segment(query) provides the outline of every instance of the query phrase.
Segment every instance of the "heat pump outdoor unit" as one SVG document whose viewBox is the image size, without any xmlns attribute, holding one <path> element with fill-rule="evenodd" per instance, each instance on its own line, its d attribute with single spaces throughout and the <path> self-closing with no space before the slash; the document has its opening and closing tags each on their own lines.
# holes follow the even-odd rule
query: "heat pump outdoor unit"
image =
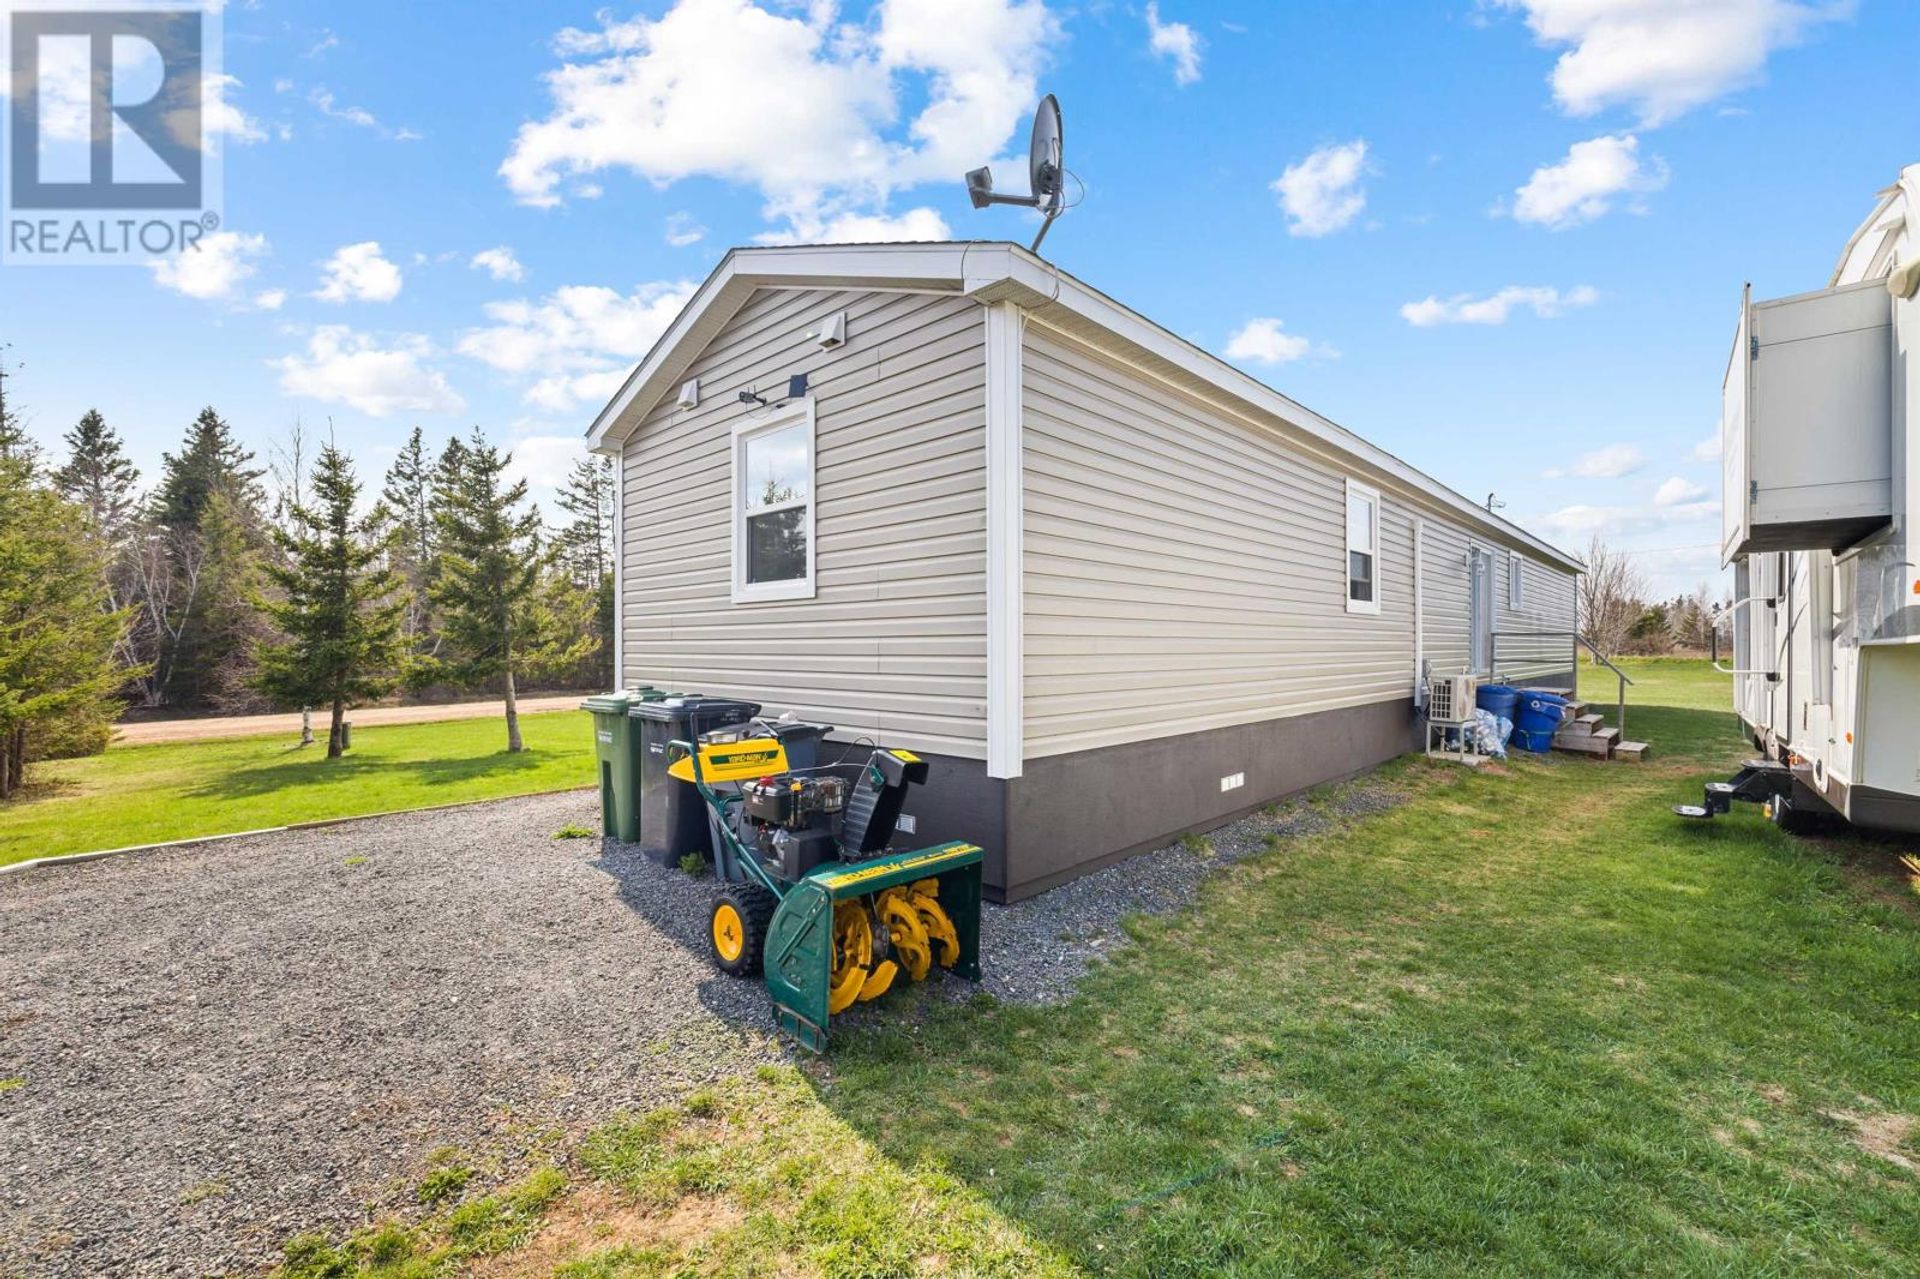
<svg viewBox="0 0 1920 1279">
<path fill-rule="evenodd" d="M 1477 690 L 1475 676 L 1462 673 L 1432 677 L 1426 716 L 1432 725 L 1455 726 L 1470 722 L 1473 716 Z"/>
</svg>

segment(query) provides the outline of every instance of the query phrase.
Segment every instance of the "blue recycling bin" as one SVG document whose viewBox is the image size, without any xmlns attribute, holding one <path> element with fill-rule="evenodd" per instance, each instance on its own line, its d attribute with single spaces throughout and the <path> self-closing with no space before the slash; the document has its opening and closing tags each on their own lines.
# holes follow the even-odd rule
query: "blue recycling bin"
<svg viewBox="0 0 1920 1279">
<path fill-rule="evenodd" d="M 1551 749 L 1552 739 L 1563 721 L 1569 703 L 1567 699 L 1551 693 L 1529 692 L 1518 696 L 1514 720 L 1515 726 L 1512 742 L 1520 748 L 1535 753 L 1544 753 Z"/>
<path fill-rule="evenodd" d="M 1476 707 L 1490 712 L 1498 719 L 1514 720 L 1516 703 L 1519 697 L 1519 691 L 1513 687 L 1495 684 L 1481 685 L 1476 692 Z"/>
</svg>

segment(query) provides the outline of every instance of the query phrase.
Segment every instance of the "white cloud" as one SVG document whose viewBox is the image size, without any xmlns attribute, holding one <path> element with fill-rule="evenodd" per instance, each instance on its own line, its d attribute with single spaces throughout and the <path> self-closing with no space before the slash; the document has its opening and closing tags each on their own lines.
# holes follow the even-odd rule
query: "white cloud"
<svg viewBox="0 0 1920 1279">
<path fill-rule="evenodd" d="M 511 459 L 506 475 L 513 480 L 524 480 L 534 489 L 557 490 L 565 485 L 575 462 L 586 456 L 584 437 L 577 435 L 545 435 L 524 436 L 513 441 L 510 447 Z"/>
<path fill-rule="evenodd" d="M 1562 162 L 1537 168 L 1526 183 L 1516 191 L 1511 213 L 1517 221 L 1564 229 L 1597 219 L 1609 211 L 1617 197 L 1629 196 L 1629 211 L 1644 212 L 1644 204 L 1633 197 L 1664 188 L 1669 177 L 1665 161 L 1656 155 L 1641 161 L 1638 139 L 1631 135 L 1608 135 L 1573 144 Z"/>
<path fill-rule="evenodd" d="M 771 244 L 813 243 L 885 243 L 915 241 L 940 241 L 950 239 L 953 233 L 940 214 L 932 208 L 918 207 L 899 215 L 848 213 L 824 220 L 808 214 L 796 214 L 785 228 L 755 236 L 757 242 Z"/>
<path fill-rule="evenodd" d="M 334 94 L 323 86 L 318 86 L 309 93 L 309 101 L 322 115 L 366 129 L 385 139 L 393 141 L 419 141 L 423 135 L 413 129 L 404 127 L 394 128 L 385 124 L 371 112 L 359 106 L 340 105 Z"/>
<path fill-rule="evenodd" d="M 567 286 L 538 301 L 519 300 L 489 303 L 484 310 L 493 324 L 470 331 L 457 344 L 460 352 L 501 372 L 519 377 L 539 375 L 525 391 L 527 402 L 558 413 L 611 396 L 631 369 L 678 314 L 697 286 L 689 282 L 660 282 L 641 286 L 628 295 L 600 286 Z"/>
<path fill-rule="evenodd" d="M 1365 194 L 1359 183 L 1366 172 L 1368 145 L 1363 138 L 1351 142 L 1318 148 L 1301 161 L 1287 167 L 1271 185 L 1289 219 L 1288 234 L 1304 237 L 1319 237 L 1338 231 L 1351 223 L 1365 208 Z"/>
<path fill-rule="evenodd" d="M 200 300 L 235 301 L 240 297 L 240 285 L 257 273 L 256 260 L 267 255 L 269 248 L 266 236 L 220 231 L 202 237 L 195 246 L 172 256 L 156 259 L 148 264 L 157 285 Z"/>
<path fill-rule="evenodd" d="M 1720 434 L 1717 429 L 1694 446 L 1691 452 L 1691 458 L 1696 461 L 1708 462 L 1722 460 L 1722 447 Z"/>
<path fill-rule="evenodd" d="M 340 247 L 324 265 L 321 286 L 313 296 L 320 300 L 335 303 L 354 301 L 389 302 L 400 293 L 404 282 L 400 269 L 383 255 L 379 241 L 368 241 Z"/>
<path fill-rule="evenodd" d="M 267 140 L 268 134 L 258 121 L 231 102 L 231 92 L 243 86 L 236 77 L 222 74 L 207 77 L 203 85 L 200 118 L 201 131 L 209 139 L 230 139 L 243 145 Z M 185 127 L 190 118 L 169 112 L 167 119 L 170 130 Z M 191 146 L 193 139 L 185 139 Z"/>
<path fill-rule="evenodd" d="M 1037 97 L 1037 78 L 1059 26 L 1040 0 L 880 0 L 868 24 L 843 23 L 832 0 L 767 8 L 747 0 L 678 0 L 660 18 L 602 19 L 598 30 L 563 30 L 554 45 L 564 62 L 544 78 L 553 105 L 547 117 L 523 124 L 498 172 L 519 201 L 538 206 L 557 205 L 580 179 L 621 168 L 661 186 L 691 176 L 712 176 L 757 187 L 772 218 L 802 213 L 819 218 L 872 207 L 891 191 L 932 180 L 943 182 L 995 155 L 1021 125 Z"/>
<path fill-rule="evenodd" d="M 1632 444 L 1614 444 L 1581 455 L 1570 468 L 1551 468 L 1543 473 L 1543 478 L 1553 479 L 1571 476 L 1587 479 L 1612 479 L 1624 477 L 1643 468 L 1647 460 L 1642 450 Z"/>
<path fill-rule="evenodd" d="M 434 353 L 424 336 L 399 334 L 384 345 L 376 338 L 344 326 L 323 326 L 312 332 L 305 354 L 293 354 L 268 363 L 280 371 L 280 388 L 288 394 L 330 403 L 344 404 L 374 417 L 386 417 L 396 413 L 453 413 L 465 408 L 465 400 L 449 386 L 443 374 L 423 363 Z"/>
<path fill-rule="evenodd" d="M 1155 55 L 1167 58 L 1172 62 L 1176 84 L 1185 86 L 1196 82 L 1201 78 L 1200 63 L 1204 43 L 1189 25 L 1181 22 L 1162 22 L 1156 0 L 1149 0 L 1146 10 L 1150 49 Z"/>
<path fill-rule="evenodd" d="M 674 247 L 685 247 L 698 242 L 706 236 L 707 228 L 699 223 L 691 214 L 681 211 L 669 215 L 665 222 L 664 237 L 668 244 Z"/>
<path fill-rule="evenodd" d="M 1771 52 L 1799 41 L 1813 26 L 1851 14 L 1852 0 L 1582 0 L 1495 0 L 1501 7 L 1523 12 L 1529 28 L 1542 46 L 1565 48 L 1550 77 L 1556 102 L 1570 115 L 1588 116 L 1613 105 L 1636 109 L 1645 127 L 1653 127 L 1759 79 Z"/>
<path fill-rule="evenodd" d="M 1529 286 L 1507 286 L 1493 294 L 1477 298 L 1469 294 L 1456 294 L 1444 299 L 1434 296 L 1401 305 L 1400 315 L 1415 327 L 1429 327 L 1444 324 L 1470 324 L 1503 325 L 1516 307 L 1530 309 L 1539 318 L 1554 318 L 1569 309 L 1593 304 L 1598 298 L 1597 290 L 1584 285 L 1561 291 L 1553 287 Z"/>
<path fill-rule="evenodd" d="M 257 294 L 254 299 L 254 305 L 261 310 L 278 310 L 284 303 L 287 297 L 287 292 L 283 289 L 276 288 L 263 291 Z"/>
<path fill-rule="evenodd" d="M 509 246 L 501 245 L 474 254 L 469 264 L 471 269 L 485 269 L 495 281 L 522 281 L 526 274 L 525 269 Z"/>
<path fill-rule="evenodd" d="M 1651 531 L 1701 524 L 1718 519 L 1719 503 L 1711 499 L 1679 503 L 1664 507 L 1642 506 L 1571 505 L 1527 520 L 1527 525 L 1552 538 L 1578 543 L 1596 534 L 1609 539 L 1626 538 Z"/>
<path fill-rule="evenodd" d="M 1701 501 L 1709 496 L 1709 491 L 1702 485 L 1678 476 L 1673 476 L 1662 483 L 1654 497 L 1654 506 L 1662 508 L 1670 508 Z"/>
<path fill-rule="evenodd" d="M 1284 333 L 1282 321 L 1269 317 L 1258 317 L 1250 320 L 1231 336 L 1225 349 L 1226 357 L 1231 360 L 1271 365 L 1291 362 L 1311 355 L 1328 353 L 1314 347 L 1310 340 L 1300 335 Z"/>
</svg>

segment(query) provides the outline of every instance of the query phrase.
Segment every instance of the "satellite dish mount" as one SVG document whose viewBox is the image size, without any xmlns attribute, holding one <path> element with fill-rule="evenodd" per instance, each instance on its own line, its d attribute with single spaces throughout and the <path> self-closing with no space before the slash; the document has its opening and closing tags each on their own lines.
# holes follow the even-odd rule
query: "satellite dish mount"
<svg viewBox="0 0 1920 1279">
<path fill-rule="evenodd" d="M 1053 221 L 1065 208 L 1063 197 L 1065 173 L 1063 154 L 1063 131 L 1060 107 L 1055 96 L 1049 93 L 1041 101 L 1034 116 L 1029 163 L 1030 195 L 997 194 L 993 190 L 990 168 L 984 166 L 965 174 L 965 180 L 973 207 L 983 209 L 994 204 L 1008 204 L 1040 209 L 1045 219 L 1030 248 L 1037 252 Z"/>
</svg>

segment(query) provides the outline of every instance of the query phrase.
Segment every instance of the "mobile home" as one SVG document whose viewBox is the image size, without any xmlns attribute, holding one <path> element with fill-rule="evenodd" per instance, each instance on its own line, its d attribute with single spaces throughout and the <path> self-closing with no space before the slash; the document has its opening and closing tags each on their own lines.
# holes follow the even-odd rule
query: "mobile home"
<svg viewBox="0 0 1920 1279">
<path fill-rule="evenodd" d="M 1792 798 L 1779 813 L 1815 804 L 1867 827 L 1920 832 L 1920 591 L 1911 533 L 1920 510 L 1920 180 L 1918 164 L 1878 196 L 1874 209 L 1849 240 L 1825 289 L 1774 300 L 1743 299 L 1723 392 L 1724 558 L 1735 569 L 1734 707 L 1757 748 L 1792 770 Z"/>
<path fill-rule="evenodd" d="M 591 426 L 591 447 L 619 461 L 619 680 L 745 698 L 928 757 L 934 768 L 910 815 L 918 839 L 968 838 L 986 848 L 988 893 L 1013 899 L 1312 785 L 1356 773 L 1414 746 L 1423 673 L 1470 670 L 1551 687 L 1572 685 L 1576 560 L 1020 248 L 1003 242 L 739 249 L 728 255 Z"/>
</svg>

